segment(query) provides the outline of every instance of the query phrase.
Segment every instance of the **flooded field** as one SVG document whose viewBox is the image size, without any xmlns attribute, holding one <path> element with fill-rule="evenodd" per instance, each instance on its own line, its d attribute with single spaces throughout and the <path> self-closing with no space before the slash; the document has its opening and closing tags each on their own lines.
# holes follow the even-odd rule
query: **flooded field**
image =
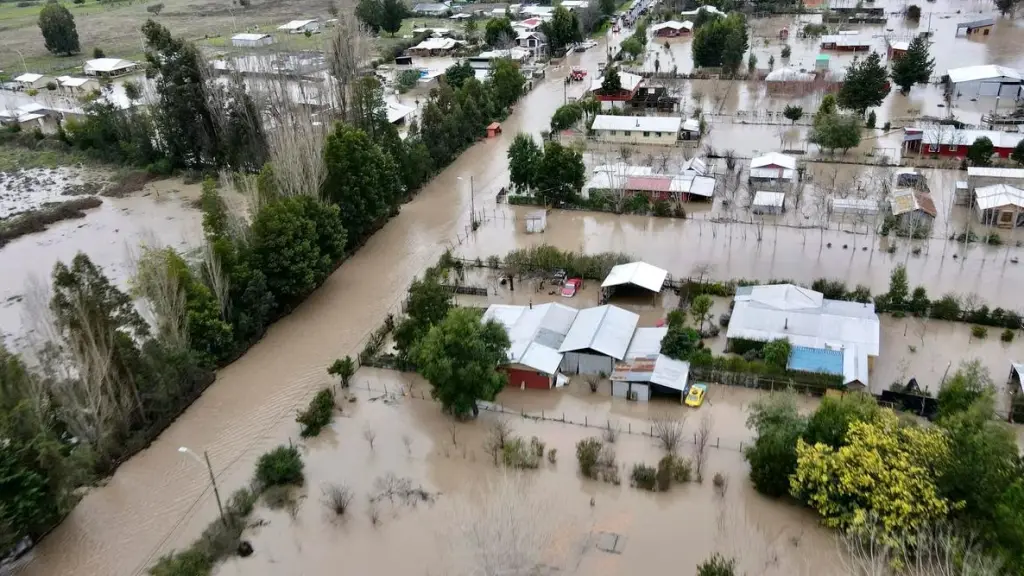
<svg viewBox="0 0 1024 576">
<path fill-rule="evenodd" d="M 191 541 L 217 514 L 204 469 L 178 453 L 179 446 L 208 451 L 219 483 L 226 492 L 246 484 L 259 454 L 298 435 L 294 412 L 319 388 L 331 383 L 324 369 L 336 358 L 360 351 L 367 336 L 401 300 L 409 283 L 450 246 L 468 256 L 504 254 L 512 248 L 544 242 L 577 250 L 630 252 L 679 276 L 689 274 L 696 264 L 711 263 L 714 278 L 791 277 L 803 282 L 826 275 L 884 291 L 894 263 L 907 262 L 912 284 L 925 284 L 933 291 L 975 292 L 993 304 L 1012 306 L 1021 271 L 1006 262 L 1006 251 L 925 240 L 921 256 L 911 255 L 909 242 L 899 241 L 896 254 L 879 251 L 885 240 L 833 231 L 767 227 L 758 243 L 755 225 L 713 225 L 704 219 L 674 220 L 553 211 L 545 234 L 526 237 L 517 218 L 530 209 L 494 205 L 494 193 L 507 183 L 506 149 L 519 130 L 539 134 L 564 98 L 583 94 L 578 83 L 563 91 L 562 80 L 571 64 L 595 70 L 603 50 L 571 55 L 517 105 L 501 136 L 472 146 L 336 271 L 322 287 L 240 359 L 219 372 L 217 382 L 147 449 L 122 465 L 106 485 L 90 492 L 68 518 L 28 556 L 19 575 L 142 574 L 156 557 Z M 410 573 L 442 569 L 444 545 L 434 535 L 450 524 L 452 503 L 495 472 L 479 450 L 482 426 L 474 423 L 459 430 L 459 451 L 453 448 L 447 424 L 434 403 L 406 398 L 397 403 L 370 402 L 362 391 L 331 430 L 304 448 L 309 482 L 295 518 L 283 512 L 259 511 L 269 523 L 250 532 L 257 554 L 222 565 L 219 574 Z M 518 435 L 537 435 L 559 452 L 559 463 L 532 476 L 531 493 L 552 498 L 570 525 L 549 555 L 551 564 L 575 574 L 624 574 L 671 565 L 684 574 L 714 550 L 742 556 L 742 568 L 752 574 L 823 574 L 835 569 L 837 559 L 831 535 L 817 527 L 814 518 L 796 507 L 769 502 L 751 493 L 738 449 L 749 437 L 743 412 L 754 392 L 715 388 L 703 410 L 713 413 L 722 448 L 711 453 L 709 469 L 729 474 L 730 487 L 723 501 L 717 501 L 708 482 L 656 495 L 576 479 L 573 444 L 590 432 L 577 426 L 515 420 Z M 170 246 L 198 237 L 199 219 L 183 192 L 162 204 L 133 198 L 105 203 L 95 236 L 64 222 L 45 234 L 25 237 L 0 252 L 0 265 L 19 273 L 4 276 L 3 294 L 20 295 L 27 275 L 47 275 L 53 261 L 83 248 L 116 277 L 126 243 L 135 243 L 151 224 Z M 601 419 L 639 426 L 663 405 L 631 405 L 575 389 L 548 395 L 508 390 L 499 400 L 515 409 L 565 413 L 567 420 Z M 375 476 L 391 471 L 442 494 L 435 506 L 391 510 L 373 530 L 365 515 L 365 496 Z M 352 518 L 333 523 L 319 502 L 325 482 L 347 482 L 360 494 Z M 360 370 L 355 385 L 392 391 L 400 384 L 422 391 L 422 384 L 395 373 Z M 657 453 L 647 438 L 623 434 L 618 448 L 620 462 L 653 461 Z M 624 534 L 626 544 L 621 554 L 607 554 L 587 546 L 591 532 Z M 458 177 L 474 176 L 477 207 L 490 212 L 487 223 L 467 239 L 471 188 Z M 917 352 L 923 366 L 965 342 L 961 338 Z M 359 435 L 367 425 L 379 434 L 373 451 Z M 998 368 L 999 350 L 981 352 Z M 132 226 L 122 223 L 124 210 L 133 210 Z"/>
<path fill-rule="evenodd" d="M 100 171 L 77 167 L 66 167 L 62 166 L 54 169 L 44 168 L 25 169 L 14 172 L 0 172 L 0 220 L 38 208 L 45 204 L 65 201 L 79 195 L 93 195 L 101 191 L 106 182 L 106 176 Z"/>
</svg>

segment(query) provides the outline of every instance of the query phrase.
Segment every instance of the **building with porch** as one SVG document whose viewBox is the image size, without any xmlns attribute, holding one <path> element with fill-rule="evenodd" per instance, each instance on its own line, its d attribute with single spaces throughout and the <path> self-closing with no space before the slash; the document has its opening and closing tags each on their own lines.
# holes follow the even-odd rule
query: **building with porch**
<svg viewBox="0 0 1024 576">
<path fill-rule="evenodd" d="M 1024 137 L 1024 133 L 987 130 L 958 129 L 947 125 L 937 125 L 926 127 L 909 127 L 904 129 L 903 152 L 943 157 L 966 157 L 969 147 L 979 138 L 984 137 L 989 139 L 994 146 L 993 157 L 1009 158 L 1015 147 Z"/>
<path fill-rule="evenodd" d="M 86 61 L 83 67 L 83 73 L 87 76 L 91 76 L 105 78 L 111 78 L 126 75 L 135 72 L 138 68 L 138 64 L 132 61 L 115 58 L 99 58 Z"/>
<path fill-rule="evenodd" d="M 644 78 L 638 75 L 620 71 L 619 74 L 621 89 L 611 92 L 603 90 L 602 85 L 604 81 L 604 75 L 595 78 L 591 84 L 590 91 L 601 104 L 602 109 L 607 110 L 613 108 L 624 108 L 626 103 L 634 99 L 639 89 L 644 84 Z"/>
<path fill-rule="evenodd" d="M 668 277 L 668 272 L 664 269 L 639 261 L 614 266 L 601 284 L 602 296 L 609 297 L 616 291 L 622 289 L 637 288 L 655 295 L 660 293 Z"/>
<path fill-rule="evenodd" d="M 974 202 L 977 216 L 982 224 L 1002 228 L 1012 228 L 1024 226 L 1024 190 L 1005 184 L 994 184 L 987 186 L 979 187 L 974 189 Z"/>
</svg>

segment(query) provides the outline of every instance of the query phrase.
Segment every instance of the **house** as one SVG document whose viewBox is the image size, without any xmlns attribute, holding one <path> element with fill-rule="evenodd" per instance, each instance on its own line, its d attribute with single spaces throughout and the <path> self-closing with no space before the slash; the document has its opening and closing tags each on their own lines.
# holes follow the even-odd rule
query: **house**
<svg viewBox="0 0 1024 576">
<path fill-rule="evenodd" d="M 1024 80 L 1024 74 L 1020 70 L 998 65 L 981 65 L 949 69 L 943 78 L 946 88 L 946 93 L 956 99 L 962 98 L 971 99 L 981 97 L 1019 98 Z"/>
<path fill-rule="evenodd" d="M 845 33 L 841 32 L 837 34 L 831 34 L 822 36 L 820 43 L 820 50 L 849 51 L 857 52 L 862 51 L 870 51 L 872 44 L 871 38 L 863 37 L 856 33 Z"/>
<path fill-rule="evenodd" d="M 793 182 L 797 176 L 797 163 L 794 157 L 773 152 L 751 159 L 748 181 L 752 184 L 758 184 L 781 185 Z"/>
<path fill-rule="evenodd" d="M 656 175 L 650 166 L 631 166 L 623 164 L 601 165 L 594 169 L 592 178 L 585 183 L 581 193 L 587 199 L 592 191 L 620 193 L 624 195 L 645 194 L 652 201 L 664 200 L 681 201 L 711 201 L 715 190 L 716 182 L 714 176 L 706 176 L 703 162 L 697 159 L 691 159 L 692 163 L 687 166 L 681 174 L 671 175 Z"/>
<path fill-rule="evenodd" d="M 812 73 L 804 72 L 796 68 L 790 67 L 782 67 L 768 73 L 765 78 L 768 88 L 772 90 L 777 90 L 785 88 L 804 88 L 808 84 L 814 82 L 816 75 Z"/>
<path fill-rule="evenodd" d="M 533 58 L 539 58 L 545 56 L 548 50 L 547 38 L 544 34 L 538 31 L 522 31 L 518 33 L 515 41 L 516 47 L 529 51 Z"/>
<path fill-rule="evenodd" d="M 415 109 L 414 107 L 407 106 L 397 102 L 389 101 L 385 103 L 385 112 L 387 120 L 390 124 L 401 125 L 405 124 L 407 118 L 414 113 Z"/>
<path fill-rule="evenodd" d="M 620 108 L 624 108 L 626 102 L 633 100 L 644 81 L 644 77 L 626 72 L 619 71 L 619 75 L 621 88 L 616 91 L 610 92 L 603 90 L 602 85 L 604 81 L 603 75 L 594 79 L 590 88 L 590 92 L 593 93 L 596 99 L 601 102 L 602 109 Z"/>
<path fill-rule="evenodd" d="M 554 6 L 544 6 L 532 5 L 530 6 L 525 6 L 521 9 L 520 14 L 529 18 L 535 18 L 543 20 L 547 20 L 553 18 Z"/>
<path fill-rule="evenodd" d="M 443 17 L 448 15 L 452 11 L 449 5 L 445 3 L 421 3 L 414 5 L 412 12 L 417 15 L 436 17 Z"/>
<path fill-rule="evenodd" d="M 576 309 L 555 303 L 548 303 L 536 306 L 492 305 L 483 314 L 483 321 L 495 320 L 505 327 L 509 336 L 508 364 L 501 368 L 508 374 L 508 385 L 524 388 L 547 389 L 560 385 L 560 365 L 563 361 L 563 354 L 559 350 L 579 313 Z"/>
<path fill-rule="evenodd" d="M 861 0 L 830 0 L 824 18 L 824 22 L 865 23 L 884 23 L 886 20 L 885 7 L 872 5 Z"/>
<path fill-rule="evenodd" d="M 270 34 L 248 33 L 240 33 L 231 37 L 231 42 L 234 47 L 253 47 L 266 46 L 272 44 L 274 39 Z"/>
<path fill-rule="evenodd" d="M 637 328 L 626 352 L 626 359 L 616 363 L 611 378 L 612 396 L 645 403 L 652 395 L 657 396 L 661 395 L 670 396 L 681 402 L 685 399 L 688 384 L 689 364 L 660 354 L 661 342 L 667 332 L 667 327 L 653 327 L 649 328 Z"/>
<path fill-rule="evenodd" d="M 696 119 L 691 118 L 684 121 L 681 127 L 680 139 L 688 141 L 699 140 L 701 136 L 700 122 Z"/>
<path fill-rule="evenodd" d="M 57 132 L 59 124 L 59 114 L 42 105 L 30 102 L 15 109 L 0 109 L 0 126 L 18 126 L 21 130 L 26 132 L 38 130 L 45 134 L 52 134 Z"/>
<path fill-rule="evenodd" d="M 18 76 L 13 79 L 22 89 L 40 89 L 46 86 L 48 81 L 48 78 L 42 74 L 34 73 L 25 73 Z"/>
<path fill-rule="evenodd" d="M 589 6 L 589 0 L 563 0 L 559 5 L 565 8 L 570 11 L 587 9 Z"/>
<path fill-rule="evenodd" d="M 105 78 L 110 78 L 129 74 L 137 70 L 138 64 L 132 61 L 115 58 L 99 58 L 86 61 L 83 67 L 83 73 L 87 76 L 91 76 Z"/>
<path fill-rule="evenodd" d="M 970 166 L 967 171 L 967 181 L 957 183 L 963 186 L 957 186 L 954 198 L 954 203 L 960 205 L 969 205 L 973 203 L 973 192 L 976 188 L 997 184 L 1007 184 L 1015 188 L 1024 189 L 1024 169 L 1001 168 Z"/>
<path fill-rule="evenodd" d="M 656 294 L 660 293 L 668 276 L 668 271 L 643 262 L 633 262 L 614 266 L 601 284 L 602 292 L 609 295 L 617 288 L 626 287 L 635 287 Z"/>
<path fill-rule="evenodd" d="M 591 126 L 595 139 L 602 142 L 611 143 L 662 145 L 674 145 L 678 142 L 683 121 L 680 117 L 634 116 L 597 115 Z"/>
<path fill-rule="evenodd" d="M 910 41 L 900 40 L 895 40 L 889 39 L 887 42 L 887 56 L 888 60 L 892 61 L 901 57 L 909 50 Z"/>
<path fill-rule="evenodd" d="M 793 348 L 807 348 L 817 350 L 837 350 L 843 353 L 844 378 L 852 382 L 857 381 L 867 384 L 868 373 L 880 351 L 880 323 L 873 304 L 823 299 L 822 293 L 790 284 L 738 287 L 726 337 L 730 348 L 740 341 L 768 342 L 778 339 L 787 339 Z M 836 370 L 835 357 L 825 359 L 826 353 L 816 353 L 817 358 L 801 351 L 795 360 L 796 369 L 814 370 L 826 362 L 829 370 Z M 791 354 L 790 365 L 795 365 Z"/>
<path fill-rule="evenodd" d="M 968 37 L 981 36 L 989 36 L 997 20 L 993 17 L 988 17 L 977 20 L 962 23 L 958 23 L 955 33 L 956 36 L 963 34 Z"/>
<path fill-rule="evenodd" d="M 320 25 L 318 20 L 314 19 L 308 19 L 304 20 L 292 20 L 278 27 L 278 30 L 293 34 L 318 33 L 320 30 Z"/>
<path fill-rule="evenodd" d="M 1004 228 L 1012 228 L 1024 226 L 1024 190 L 1005 184 L 988 185 L 974 189 L 974 201 L 979 220 L 982 224 Z"/>
<path fill-rule="evenodd" d="M 694 23 L 690 21 L 678 22 L 680 21 L 672 20 L 651 26 L 650 29 L 654 36 L 660 38 L 670 38 L 689 35 L 693 32 Z"/>
<path fill-rule="evenodd" d="M 641 86 L 637 91 L 632 99 L 626 103 L 626 107 L 630 110 L 644 111 L 651 110 L 655 110 L 665 112 L 674 112 L 677 108 L 679 104 L 679 98 L 674 96 L 669 95 L 667 88 L 662 86 Z"/>
<path fill-rule="evenodd" d="M 785 210 L 785 192 L 765 191 L 756 191 L 751 206 L 751 211 L 755 214 L 782 214 Z"/>
<path fill-rule="evenodd" d="M 957 129 L 947 125 L 934 125 L 936 126 L 905 128 L 903 151 L 943 157 L 966 157 L 969 146 L 978 138 L 987 137 L 994 145 L 993 157 L 1008 158 L 1016 146 L 1024 137 L 1024 133 L 982 130 Z"/>
<path fill-rule="evenodd" d="M 508 59 L 520 64 L 530 61 L 531 53 L 527 50 L 519 48 L 509 48 L 482 52 L 478 55 L 466 58 L 472 68 L 479 70 L 489 70 L 495 61 L 503 59 Z"/>
<path fill-rule="evenodd" d="M 623 359 L 631 341 L 639 319 L 637 314 L 612 305 L 605 305 L 579 310 L 558 350 L 563 356 L 559 369 L 565 374 L 602 374 L 609 375 L 613 372 L 615 362 Z"/>
<path fill-rule="evenodd" d="M 527 31 L 533 31 L 539 28 L 543 24 L 544 20 L 540 18 L 535 17 L 533 18 L 528 18 L 519 22 L 513 24 L 513 29 L 521 29 Z"/>
<path fill-rule="evenodd" d="M 61 90 L 74 95 L 84 95 L 100 89 L 100 83 L 94 78 L 87 78 L 66 76 L 62 76 L 57 78 L 58 85 Z"/>
<path fill-rule="evenodd" d="M 701 11 L 705 11 L 709 14 L 723 16 L 727 15 L 724 12 L 712 5 L 709 4 L 700 6 L 693 10 L 681 12 L 681 16 L 691 16 L 696 17 Z"/>
<path fill-rule="evenodd" d="M 889 213 L 894 219 L 898 228 L 909 235 L 914 236 L 918 233 L 923 233 L 930 229 L 937 213 L 934 201 L 927 189 L 927 184 L 923 176 L 912 170 L 905 169 L 898 171 L 894 179 L 894 184 L 889 186 L 889 197 L 888 201 Z M 917 176 L 916 180 L 912 178 L 913 174 Z"/>
<path fill-rule="evenodd" d="M 449 38 L 427 38 L 418 44 L 407 49 L 407 53 L 417 56 L 432 56 L 445 55 L 456 49 L 460 45 L 459 41 Z"/>
</svg>

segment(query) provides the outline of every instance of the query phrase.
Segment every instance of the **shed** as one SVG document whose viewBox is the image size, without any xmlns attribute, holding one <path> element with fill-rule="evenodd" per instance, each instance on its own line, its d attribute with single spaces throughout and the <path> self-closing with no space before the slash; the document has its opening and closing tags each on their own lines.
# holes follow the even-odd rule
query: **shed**
<svg viewBox="0 0 1024 576">
<path fill-rule="evenodd" d="M 12 79 L 24 89 L 39 89 L 43 87 L 47 84 L 47 79 L 43 74 L 33 73 L 24 73 Z"/>
<path fill-rule="evenodd" d="M 998 65 L 979 65 L 973 66 L 949 69 L 945 77 L 947 91 L 957 98 L 963 97 L 967 98 L 988 97 L 998 96 L 1002 98 L 1017 98 L 1024 83 L 1024 74 L 1020 70 Z"/>
<path fill-rule="evenodd" d="M 546 227 L 546 210 L 538 210 L 527 213 L 526 217 L 526 233 L 541 233 L 545 231 Z"/>
<path fill-rule="evenodd" d="M 659 353 L 629 358 L 617 363 L 610 377 L 613 396 L 641 402 L 646 402 L 652 394 L 672 395 L 683 401 L 688 384 L 689 362 L 672 359 Z"/>
<path fill-rule="evenodd" d="M 307 19 L 303 20 L 292 20 L 278 27 L 279 30 L 292 34 L 303 34 L 307 32 L 314 33 L 319 32 L 320 28 L 318 20 L 314 19 Z"/>
<path fill-rule="evenodd" d="M 500 123 L 497 122 L 493 122 L 486 127 L 487 133 L 487 138 L 493 138 L 502 133 L 502 129 Z"/>
<path fill-rule="evenodd" d="M 749 179 L 750 183 L 757 183 L 780 184 L 793 181 L 796 177 L 796 170 L 797 162 L 794 157 L 772 152 L 761 156 L 751 159 Z"/>
<path fill-rule="evenodd" d="M 879 213 L 879 204 L 878 200 L 872 199 L 848 198 L 833 198 L 830 200 L 832 213 L 839 214 L 873 215 Z"/>
<path fill-rule="evenodd" d="M 815 59 L 815 70 L 820 71 L 825 71 L 829 70 L 830 66 L 830 56 L 826 54 L 819 54 Z"/>
<path fill-rule="evenodd" d="M 89 78 L 62 76 L 57 79 L 61 89 L 73 94 L 85 94 L 101 88 L 97 80 L 93 78 Z"/>
<path fill-rule="evenodd" d="M 783 67 L 766 74 L 765 81 L 770 84 L 791 83 L 800 83 L 802 84 L 815 81 L 816 76 L 812 73 L 804 72 L 796 68 L 790 67 Z"/>
<path fill-rule="evenodd" d="M 232 45 L 238 47 L 256 47 L 269 45 L 273 43 L 274 38 L 270 34 L 248 33 L 241 33 L 234 35 L 231 39 Z"/>
<path fill-rule="evenodd" d="M 937 210 L 931 195 L 924 191 L 912 188 L 898 188 L 893 190 L 889 199 L 889 206 L 891 214 L 895 217 L 901 229 L 908 230 L 912 235 L 915 230 L 928 230 L 937 215 Z"/>
<path fill-rule="evenodd" d="M 115 58 L 100 58 L 87 61 L 83 67 L 83 72 L 86 76 L 109 77 L 114 77 L 128 74 L 135 71 L 138 67 L 137 63 L 132 61 Z"/>
<path fill-rule="evenodd" d="M 561 371 L 567 374 L 612 374 L 614 367 L 614 361 L 623 359 L 639 320 L 639 315 L 611 304 L 580 310 L 559 349 L 563 356 Z"/>
<path fill-rule="evenodd" d="M 752 202 L 751 209 L 754 214 L 782 214 L 785 210 L 785 193 L 781 192 L 765 191 L 757 191 Z"/>
<path fill-rule="evenodd" d="M 982 224 L 1004 228 L 1011 228 L 1024 226 L 1024 190 L 1005 184 L 995 184 L 989 186 L 979 187 L 974 190 L 975 204 L 979 220 Z"/>
<path fill-rule="evenodd" d="M 668 276 L 668 271 L 643 262 L 633 262 L 614 266 L 601 285 L 602 289 L 612 288 L 625 285 L 636 286 L 655 293 L 660 293 Z"/>
<path fill-rule="evenodd" d="M 989 35 L 997 20 L 993 17 L 988 17 L 980 19 L 966 22 L 958 23 L 955 33 L 955 35 L 959 35 L 963 33 L 968 37 L 977 35 L 984 36 Z"/>
</svg>

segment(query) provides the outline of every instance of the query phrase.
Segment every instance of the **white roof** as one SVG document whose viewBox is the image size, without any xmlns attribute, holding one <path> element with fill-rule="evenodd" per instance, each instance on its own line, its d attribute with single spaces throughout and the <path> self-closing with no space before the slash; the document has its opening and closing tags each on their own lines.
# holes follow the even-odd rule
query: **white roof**
<svg viewBox="0 0 1024 576">
<path fill-rule="evenodd" d="M 671 28 L 669 29 L 679 30 L 683 29 L 692 30 L 694 25 L 692 21 L 687 21 L 679 22 L 681 21 L 670 20 L 650 27 L 651 32 L 656 32 L 662 29 Z"/>
<path fill-rule="evenodd" d="M 682 125 L 682 130 L 688 132 L 700 132 L 700 125 L 697 119 L 690 118 L 684 121 Z"/>
<path fill-rule="evenodd" d="M 132 61 L 115 58 L 100 58 L 96 59 L 88 60 L 83 67 L 84 70 L 89 70 L 103 72 L 110 72 L 131 67 L 136 64 Z"/>
<path fill-rule="evenodd" d="M 1024 74 L 1020 71 L 1015 69 L 997 65 L 980 65 L 950 69 L 946 72 L 952 84 L 981 80 L 991 80 L 1003 78 L 1019 81 L 1024 81 Z"/>
<path fill-rule="evenodd" d="M 93 80 L 89 78 L 68 77 L 64 77 L 60 82 L 62 86 L 67 87 L 80 87 L 89 82 Z"/>
<path fill-rule="evenodd" d="M 623 90 L 632 91 L 639 86 L 643 79 L 641 76 L 621 71 L 619 71 L 620 82 Z M 595 91 L 600 89 L 604 79 L 603 75 L 594 79 L 591 85 L 590 91 Z"/>
<path fill-rule="evenodd" d="M 910 42 L 908 41 L 890 41 L 889 45 L 892 49 L 897 50 L 905 51 L 909 50 L 909 46 Z"/>
<path fill-rule="evenodd" d="M 614 266 L 601 285 L 604 288 L 630 284 L 638 286 L 654 292 L 660 292 L 668 275 L 668 271 L 643 262 L 633 262 Z"/>
<path fill-rule="evenodd" d="M 661 132 L 678 133 L 682 124 L 682 118 L 674 117 L 634 116 L 602 115 L 597 115 L 591 127 L 595 131 L 602 130 L 652 132 Z"/>
<path fill-rule="evenodd" d="M 772 166 L 776 166 L 792 170 L 796 170 L 796 160 L 794 157 L 774 152 L 769 153 L 752 159 L 750 164 L 751 168 L 760 168 Z"/>
<path fill-rule="evenodd" d="M 472 15 L 464 13 L 459 13 L 461 14 L 457 14 L 450 16 L 450 19 L 458 20 L 463 19 L 467 19 L 472 18 Z"/>
<path fill-rule="evenodd" d="M 748 291 L 738 292 L 726 337 L 765 341 L 787 338 L 793 346 L 839 349 L 854 347 L 870 356 L 878 356 L 880 347 L 880 325 L 873 304 L 830 300 L 824 299 L 821 293 L 789 284 L 753 287 Z"/>
<path fill-rule="evenodd" d="M 617 364 L 610 380 L 632 382 L 646 382 L 685 392 L 687 386 L 689 367 L 688 362 L 675 360 L 659 353 L 637 357 L 633 357 Z"/>
<path fill-rule="evenodd" d="M 579 311 L 558 352 L 568 352 L 588 349 L 621 360 L 624 356 L 630 342 L 639 319 L 637 314 L 612 305 L 604 305 Z"/>
<path fill-rule="evenodd" d="M 257 41 L 271 36 L 269 34 L 249 33 L 240 33 L 231 37 L 231 40 L 250 41 Z"/>
<path fill-rule="evenodd" d="M 765 78 L 766 82 L 787 82 L 792 81 L 807 82 L 815 80 L 815 75 L 811 73 L 803 72 L 798 69 L 789 67 L 784 67 L 768 73 Z"/>
<path fill-rule="evenodd" d="M 450 38 L 436 38 L 432 37 L 426 39 L 417 45 L 410 48 L 412 50 L 449 50 L 454 48 L 458 45 L 458 41 Z"/>
<path fill-rule="evenodd" d="M 661 327 L 643 327 L 637 328 L 630 343 L 625 355 L 625 359 L 655 355 L 660 353 L 661 343 L 668 330 L 667 326 Z"/>
<path fill-rule="evenodd" d="M 921 141 L 925 144 L 959 145 L 970 146 L 977 138 L 986 137 L 998 148 L 1014 148 L 1024 137 L 1024 133 L 992 130 L 950 129 L 946 127 L 922 128 Z"/>
<path fill-rule="evenodd" d="M 835 44 L 837 47 L 870 46 L 871 42 L 870 38 L 863 38 L 855 33 L 842 33 L 822 36 L 820 44 Z"/>
<path fill-rule="evenodd" d="M 683 16 L 695 16 L 702 11 L 706 11 L 713 14 L 717 14 L 724 15 L 725 13 L 718 9 L 714 6 L 710 5 L 703 5 L 694 10 L 680 13 Z"/>
<path fill-rule="evenodd" d="M 385 103 L 387 120 L 390 124 L 396 122 L 404 118 L 413 112 L 415 108 L 391 101 Z"/>
<path fill-rule="evenodd" d="M 43 74 L 33 73 L 25 73 L 13 79 L 17 82 L 29 83 L 33 83 L 43 78 Z"/>
<path fill-rule="evenodd" d="M 297 30 L 302 28 L 312 23 L 316 22 L 316 19 L 308 19 L 304 20 L 293 20 L 286 23 L 278 27 L 278 30 Z"/>
<path fill-rule="evenodd" d="M 855 346 L 849 346 L 843 350 L 843 368 L 844 384 L 849 384 L 859 380 L 865 387 L 869 386 L 869 366 L 868 355 Z"/>
<path fill-rule="evenodd" d="M 840 211 L 852 211 L 876 213 L 879 209 L 879 201 L 874 199 L 840 198 L 832 198 L 831 201 L 833 210 Z"/>
<path fill-rule="evenodd" d="M 526 60 L 532 55 L 530 51 L 518 48 L 507 48 L 509 49 L 495 50 L 482 52 L 476 56 L 471 57 L 470 60 L 487 61 L 506 58 L 518 61 Z"/>
<path fill-rule="evenodd" d="M 756 191 L 753 201 L 752 206 L 769 207 L 784 207 L 785 193 L 781 192 L 763 191 Z"/>
<path fill-rule="evenodd" d="M 752 168 L 749 172 L 750 178 L 755 179 L 769 180 L 773 179 L 792 180 L 795 176 L 795 170 L 772 168 Z"/>
<path fill-rule="evenodd" d="M 510 362 L 524 365 L 549 374 L 554 374 L 561 362 L 562 355 L 558 350 L 577 315 L 577 310 L 557 303 L 548 303 L 532 307 L 508 305 L 491 305 L 484 314 L 483 321 L 494 319 L 503 325 L 508 332 L 511 345 L 507 355 Z"/>
<path fill-rule="evenodd" d="M 970 166 L 967 170 L 968 176 L 987 177 L 993 177 L 1009 179 L 1024 179 L 1024 169 L 985 167 Z"/>
<path fill-rule="evenodd" d="M 984 210 L 1010 205 L 1024 208 L 1024 190 L 1005 184 L 997 184 L 988 186 L 975 188 L 975 200 L 979 209 Z"/>
</svg>

